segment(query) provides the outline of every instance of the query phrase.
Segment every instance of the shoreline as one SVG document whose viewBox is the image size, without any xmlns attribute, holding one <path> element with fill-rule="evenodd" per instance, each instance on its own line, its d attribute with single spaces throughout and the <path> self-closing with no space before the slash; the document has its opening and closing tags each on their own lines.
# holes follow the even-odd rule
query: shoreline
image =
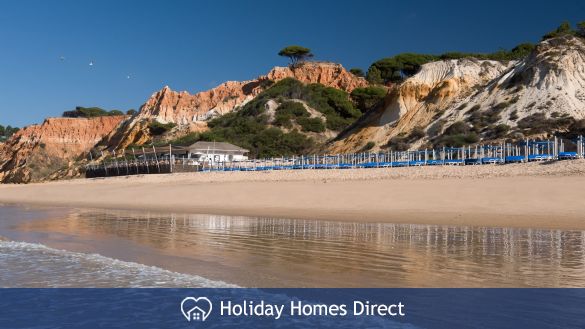
<svg viewBox="0 0 585 329">
<path fill-rule="evenodd" d="M 585 160 L 495 166 L 437 167 L 254 172 L 191 173 L 183 174 L 118 177 L 103 179 L 81 179 L 24 185 L 0 185 L 0 202 L 27 205 L 121 209 L 182 213 L 200 213 L 204 214 L 363 222 L 380 222 L 405 224 L 504 227 L 585 230 L 585 202 L 582 195 L 585 185 Z"/>
</svg>

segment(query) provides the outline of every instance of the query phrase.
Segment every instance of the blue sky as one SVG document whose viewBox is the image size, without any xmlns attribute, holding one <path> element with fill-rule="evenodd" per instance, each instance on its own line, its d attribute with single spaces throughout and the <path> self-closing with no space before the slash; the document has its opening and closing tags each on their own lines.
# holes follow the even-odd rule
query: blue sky
<svg viewBox="0 0 585 329">
<path fill-rule="evenodd" d="M 108 109 L 137 109 L 152 93 L 166 85 L 176 90 L 202 91 L 227 80 L 246 80 L 265 73 L 273 66 L 286 64 L 286 60 L 275 55 L 279 49 L 290 44 L 301 44 L 312 49 L 317 59 L 338 62 L 347 67 L 360 67 L 365 70 L 375 60 L 402 52 L 440 53 L 454 50 L 484 52 L 511 47 L 525 41 L 537 42 L 540 36 L 559 25 L 564 20 L 575 22 L 585 20 L 585 2 L 576 0 L 536 1 L 367 1 L 228 1 L 224 0 L 156 1 L 62 0 L 58 1 L 0 0 L 0 124 L 21 126 L 41 122 L 45 117 L 56 116 L 77 106 L 98 106 Z"/>
</svg>

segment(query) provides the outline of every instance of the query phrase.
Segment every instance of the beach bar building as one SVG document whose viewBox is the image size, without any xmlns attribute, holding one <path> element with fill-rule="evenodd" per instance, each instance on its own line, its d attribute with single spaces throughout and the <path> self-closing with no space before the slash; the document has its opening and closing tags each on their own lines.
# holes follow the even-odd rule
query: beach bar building
<svg viewBox="0 0 585 329">
<path fill-rule="evenodd" d="M 249 150 L 240 147 L 229 143 L 221 142 L 209 142 L 199 141 L 188 147 L 188 158 L 193 159 L 201 163 L 206 162 L 214 163 L 227 162 L 235 162 L 248 160 L 248 156 Z"/>
</svg>

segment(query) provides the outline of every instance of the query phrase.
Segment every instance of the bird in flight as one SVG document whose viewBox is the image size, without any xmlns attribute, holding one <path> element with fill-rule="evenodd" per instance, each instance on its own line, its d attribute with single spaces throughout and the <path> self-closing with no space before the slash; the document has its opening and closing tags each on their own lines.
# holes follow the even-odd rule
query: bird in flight
<svg viewBox="0 0 585 329">
<path fill-rule="evenodd" d="M 93 66 L 94 65 L 94 61 L 90 61 L 89 64 L 89 66 Z"/>
</svg>

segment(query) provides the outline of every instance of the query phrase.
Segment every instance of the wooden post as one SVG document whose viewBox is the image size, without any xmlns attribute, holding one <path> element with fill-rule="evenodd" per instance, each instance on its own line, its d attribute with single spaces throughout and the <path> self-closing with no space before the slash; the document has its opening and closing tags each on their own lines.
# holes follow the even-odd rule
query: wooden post
<svg viewBox="0 0 585 329">
<path fill-rule="evenodd" d="M 160 166 L 156 152 L 155 146 L 153 144 L 153 149 L 156 165 L 157 163 L 158 173 L 161 173 Z"/>
<path fill-rule="evenodd" d="M 147 158 L 144 147 L 142 147 L 144 159 L 144 161 L 146 165 L 147 170 L 147 174 L 150 174 L 149 166 Z"/>
<path fill-rule="evenodd" d="M 528 139 L 526 139 L 525 144 L 525 162 L 528 162 L 529 160 L 529 144 Z"/>
<path fill-rule="evenodd" d="M 139 170 L 138 163 L 135 153 L 135 149 L 133 148 L 132 150 L 135 164 L 136 168 L 136 174 L 139 174 Z"/>
<path fill-rule="evenodd" d="M 117 175 L 120 176 L 120 172 L 118 166 L 116 154 L 114 149 L 112 152 L 114 160 L 114 161 L 116 167 Z"/>
<path fill-rule="evenodd" d="M 173 171 L 173 159 L 172 150 L 172 146 L 173 145 L 169 144 L 169 159 L 170 173 L 174 172 Z"/>
<path fill-rule="evenodd" d="M 104 168 L 105 173 L 105 177 L 107 177 L 108 171 L 107 173 L 107 168 L 104 155 L 103 152 L 104 151 L 100 151 L 102 156 L 102 161 Z"/>
</svg>

